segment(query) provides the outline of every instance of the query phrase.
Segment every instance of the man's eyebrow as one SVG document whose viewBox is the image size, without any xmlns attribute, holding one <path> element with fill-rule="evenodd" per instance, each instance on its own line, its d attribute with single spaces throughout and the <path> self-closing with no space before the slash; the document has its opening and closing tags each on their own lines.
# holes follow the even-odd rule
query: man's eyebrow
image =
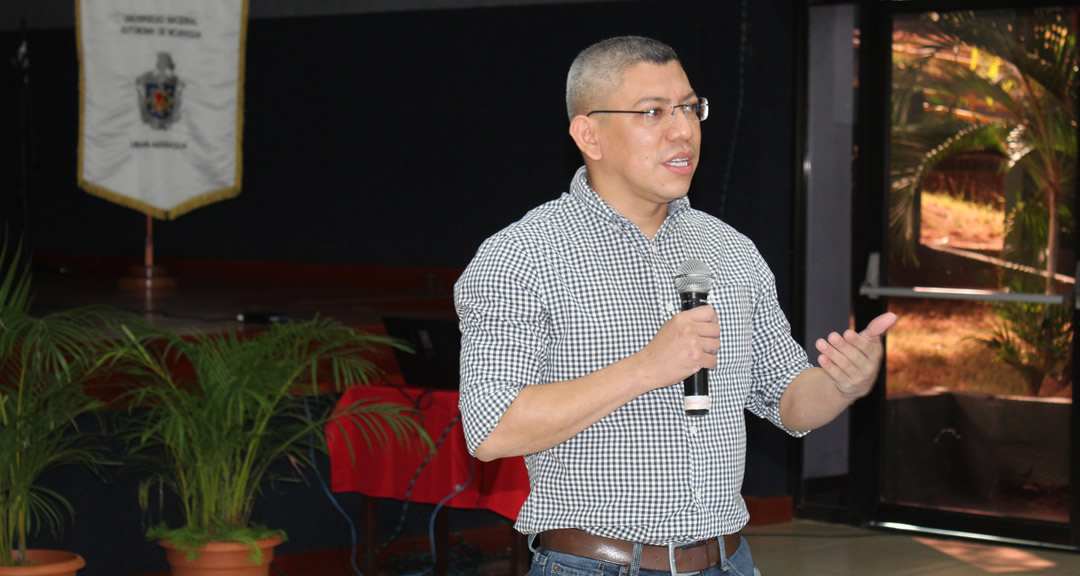
<svg viewBox="0 0 1080 576">
<path fill-rule="evenodd" d="M 635 107 L 651 103 L 668 104 L 669 100 L 663 97 L 651 96 L 647 96 L 638 100 L 634 105 Z M 687 95 L 682 98 L 681 102 L 685 102 L 696 97 L 696 93 L 692 89 Z"/>
</svg>

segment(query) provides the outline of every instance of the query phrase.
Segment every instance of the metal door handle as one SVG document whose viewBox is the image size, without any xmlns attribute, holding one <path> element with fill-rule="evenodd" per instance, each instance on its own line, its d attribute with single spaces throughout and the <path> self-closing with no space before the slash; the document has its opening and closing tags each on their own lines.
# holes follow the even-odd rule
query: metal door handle
<svg viewBox="0 0 1080 576">
<path fill-rule="evenodd" d="M 859 294 L 875 300 L 882 296 L 914 298 L 951 299 L 1008 302 L 1025 302 L 1032 303 L 1066 305 L 1076 289 L 1074 283 L 1074 288 L 1062 294 L 1024 293 L 1007 292 L 991 290 L 930 287 L 901 287 L 881 286 L 879 273 L 880 253 L 874 252 L 869 255 L 864 282 L 860 287 Z M 1076 309 L 1080 309 L 1080 299 L 1073 302 Z M 1077 264 L 1077 273 L 1080 277 L 1080 260 Z"/>
</svg>

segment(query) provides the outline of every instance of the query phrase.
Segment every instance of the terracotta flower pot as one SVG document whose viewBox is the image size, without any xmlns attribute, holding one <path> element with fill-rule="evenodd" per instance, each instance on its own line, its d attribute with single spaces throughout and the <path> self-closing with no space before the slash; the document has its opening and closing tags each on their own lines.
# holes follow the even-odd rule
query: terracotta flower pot
<svg viewBox="0 0 1080 576">
<path fill-rule="evenodd" d="M 273 548 L 281 543 L 282 539 L 276 535 L 256 542 L 262 553 L 262 564 L 254 565 L 249 560 L 250 549 L 247 544 L 230 542 L 214 542 L 206 544 L 199 552 L 196 558 L 190 561 L 186 558 L 186 554 L 178 549 L 168 540 L 162 540 L 158 543 L 165 548 L 167 559 L 173 576 L 268 576 L 270 564 L 273 558 Z"/>
<path fill-rule="evenodd" d="M 10 566 L 0 567 L 0 576 L 75 576 L 78 570 L 85 566 L 85 561 L 80 555 L 69 552 L 54 550 L 36 550 L 32 549 L 27 551 L 27 555 L 32 564 L 28 566 Z"/>
</svg>

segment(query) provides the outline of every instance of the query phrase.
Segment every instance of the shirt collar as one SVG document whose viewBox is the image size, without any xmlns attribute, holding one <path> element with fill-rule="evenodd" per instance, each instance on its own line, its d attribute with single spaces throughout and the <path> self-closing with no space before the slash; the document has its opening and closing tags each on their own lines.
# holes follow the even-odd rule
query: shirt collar
<svg viewBox="0 0 1080 576">
<path fill-rule="evenodd" d="M 593 189 L 589 185 L 587 181 L 587 170 L 585 166 L 581 166 L 574 175 L 570 187 L 570 194 L 602 217 L 614 223 L 622 225 L 627 224 L 634 225 L 631 221 L 619 213 L 609 204 Z M 684 196 L 669 202 L 667 219 L 677 218 L 690 208 L 689 198 Z"/>
</svg>

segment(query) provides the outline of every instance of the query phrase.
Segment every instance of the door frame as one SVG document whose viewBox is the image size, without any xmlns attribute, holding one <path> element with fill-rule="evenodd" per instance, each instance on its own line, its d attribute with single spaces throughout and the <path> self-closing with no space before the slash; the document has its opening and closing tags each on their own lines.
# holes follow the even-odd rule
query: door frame
<svg viewBox="0 0 1080 576">
<path fill-rule="evenodd" d="M 860 32 L 858 110 L 855 132 L 859 152 L 853 164 L 856 180 L 853 208 L 852 280 L 859 282 L 865 275 L 865 267 L 872 252 L 880 252 L 882 262 L 888 262 L 887 221 L 888 161 L 889 157 L 892 17 L 897 14 L 966 9 L 1011 9 L 1042 5 L 1061 5 L 1065 2 L 917 1 L 906 2 L 862 2 L 858 16 Z M 1075 549 L 1080 547 L 1080 494 L 1071 490 L 1069 523 L 1064 524 L 919 508 L 880 502 L 880 483 L 884 452 L 886 395 L 883 370 L 872 393 L 853 405 L 851 412 L 850 502 L 853 516 L 858 524 L 931 533 L 958 535 L 1000 541 Z M 1070 486 L 1080 479 L 1080 424 L 1075 401 L 1071 409 Z M 861 296 L 854 299 L 855 322 L 859 327 L 886 310 L 887 300 Z M 1080 356 L 1073 345 L 1073 381 L 1077 383 Z M 1080 342 L 1080 328 L 1074 311 L 1074 342 Z M 879 271 L 882 283 L 888 286 L 887 265 Z M 1080 250 L 1080 235 L 1073 235 Z"/>
</svg>

